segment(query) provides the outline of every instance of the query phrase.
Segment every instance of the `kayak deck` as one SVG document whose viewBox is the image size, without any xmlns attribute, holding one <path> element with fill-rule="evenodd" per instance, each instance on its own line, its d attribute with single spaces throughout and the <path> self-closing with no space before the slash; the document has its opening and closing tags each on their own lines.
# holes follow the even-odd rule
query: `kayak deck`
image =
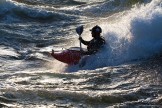
<svg viewBox="0 0 162 108">
<path fill-rule="evenodd" d="M 78 64 L 82 56 L 79 48 L 77 47 L 73 47 L 65 50 L 63 50 L 59 52 L 53 52 L 51 53 L 52 57 L 53 57 L 59 61 L 65 63 L 69 65 L 73 65 Z"/>
</svg>

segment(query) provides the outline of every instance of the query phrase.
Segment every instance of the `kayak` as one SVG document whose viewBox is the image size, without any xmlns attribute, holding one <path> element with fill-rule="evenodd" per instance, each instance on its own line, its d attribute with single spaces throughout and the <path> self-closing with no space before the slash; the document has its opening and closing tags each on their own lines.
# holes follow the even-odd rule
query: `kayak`
<svg viewBox="0 0 162 108">
<path fill-rule="evenodd" d="M 87 51 L 81 47 L 81 40 L 80 42 L 80 47 L 72 47 L 68 49 L 63 50 L 58 52 L 54 52 L 56 51 L 52 50 L 51 56 L 58 60 L 59 61 L 65 63 L 69 65 L 73 65 L 78 64 L 80 60 L 82 57 L 82 55 L 80 49 L 84 50 L 82 51 Z M 80 26 L 76 28 L 76 31 L 79 36 L 81 36 L 81 35 L 83 31 L 83 26 Z"/>
<path fill-rule="evenodd" d="M 57 60 L 61 62 L 65 63 L 69 65 L 74 65 L 78 64 L 82 56 L 80 50 L 80 48 L 78 47 L 71 47 L 71 48 L 60 51 L 55 51 L 51 53 L 51 56 L 55 58 Z"/>
</svg>

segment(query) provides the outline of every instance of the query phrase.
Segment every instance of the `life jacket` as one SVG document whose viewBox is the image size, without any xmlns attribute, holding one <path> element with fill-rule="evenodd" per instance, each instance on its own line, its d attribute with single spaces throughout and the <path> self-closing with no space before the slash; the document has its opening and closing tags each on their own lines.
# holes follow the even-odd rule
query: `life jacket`
<svg viewBox="0 0 162 108">
<path fill-rule="evenodd" d="M 87 46 L 88 51 L 92 53 L 96 53 L 105 43 L 105 39 L 102 37 L 100 37 L 96 39 L 95 38 L 91 40 Z"/>
</svg>

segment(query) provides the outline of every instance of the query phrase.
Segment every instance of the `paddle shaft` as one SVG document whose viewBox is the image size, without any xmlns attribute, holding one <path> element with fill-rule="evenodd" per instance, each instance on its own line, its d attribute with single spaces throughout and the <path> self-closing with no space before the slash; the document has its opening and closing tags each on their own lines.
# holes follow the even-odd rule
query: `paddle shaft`
<svg viewBox="0 0 162 108">
<path fill-rule="evenodd" d="M 82 47 L 81 40 L 80 41 L 80 51 L 82 51 Z M 81 37 L 81 35 L 78 36 Z"/>
<path fill-rule="evenodd" d="M 83 25 L 82 25 L 78 27 L 77 26 L 76 31 L 80 38 L 83 31 Z M 82 51 L 81 40 L 80 41 L 80 51 Z"/>
</svg>

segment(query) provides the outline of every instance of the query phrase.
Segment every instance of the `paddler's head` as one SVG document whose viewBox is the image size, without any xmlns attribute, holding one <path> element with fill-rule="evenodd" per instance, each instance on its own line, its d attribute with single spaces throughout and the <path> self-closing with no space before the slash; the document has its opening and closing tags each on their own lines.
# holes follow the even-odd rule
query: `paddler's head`
<svg viewBox="0 0 162 108">
<path fill-rule="evenodd" d="M 90 30 L 92 35 L 92 37 L 96 38 L 100 37 L 100 35 L 102 31 L 101 27 L 100 27 L 97 25 L 95 26 Z"/>
</svg>

